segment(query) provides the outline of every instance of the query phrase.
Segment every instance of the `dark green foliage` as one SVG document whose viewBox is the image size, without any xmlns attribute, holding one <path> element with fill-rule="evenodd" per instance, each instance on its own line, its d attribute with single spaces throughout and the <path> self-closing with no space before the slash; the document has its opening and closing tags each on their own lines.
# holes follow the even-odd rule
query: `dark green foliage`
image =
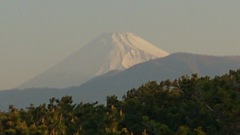
<svg viewBox="0 0 240 135">
<path fill-rule="evenodd" d="M 18 109 L 13 106 L 9 106 L 9 112 L 0 112 L 0 135 L 67 135 L 71 134 L 76 135 L 129 135 L 133 134 L 152 135 L 203 135 L 207 134 L 232 135 L 240 134 L 240 70 L 236 71 L 231 71 L 227 74 L 222 76 L 213 78 L 205 77 L 198 77 L 195 73 L 191 76 L 185 76 L 173 81 L 167 80 L 159 83 L 155 82 L 149 82 L 136 89 L 129 90 L 122 100 L 118 100 L 117 96 L 108 96 L 106 106 L 95 103 L 85 103 L 73 104 L 71 96 L 66 96 L 59 99 L 51 98 L 48 105 L 44 104 L 37 106 L 31 105 L 26 109 Z"/>
</svg>

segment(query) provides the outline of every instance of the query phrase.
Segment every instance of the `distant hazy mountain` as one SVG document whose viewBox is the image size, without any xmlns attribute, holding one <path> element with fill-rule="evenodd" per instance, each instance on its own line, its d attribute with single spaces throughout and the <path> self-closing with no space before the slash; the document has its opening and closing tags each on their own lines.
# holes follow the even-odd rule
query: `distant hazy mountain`
<svg viewBox="0 0 240 135">
<path fill-rule="evenodd" d="M 124 71 L 120 72 L 111 72 L 101 76 L 92 79 L 78 87 L 72 88 L 70 93 L 74 93 L 73 96 L 76 99 L 83 99 L 83 101 L 93 101 L 97 100 L 103 102 L 106 96 L 106 95 L 110 95 L 114 94 L 120 97 L 125 94 L 126 90 L 128 90 L 132 88 L 137 87 L 148 81 L 159 81 L 169 79 L 175 79 L 184 75 L 190 75 L 196 72 L 200 76 L 206 76 L 206 75 L 211 77 L 224 74 L 231 70 L 240 69 L 240 56 L 236 56 L 220 57 L 214 56 L 200 55 L 185 53 L 175 53 L 163 58 L 158 59 L 150 61 L 140 64 L 134 66 Z"/>
<path fill-rule="evenodd" d="M 6 109 L 9 104 L 13 104 L 19 107 L 27 107 L 30 103 L 37 104 L 47 102 L 50 97 L 61 97 L 65 95 L 73 96 L 75 102 L 85 101 L 89 102 L 94 101 L 99 101 L 102 103 L 104 102 L 107 95 L 112 95 L 114 94 L 120 97 L 124 95 L 129 89 L 140 86 L 142 84 L 148 81 L 153 80 L 159 81 L 167 79 L 174 79 L 187 74 L 198 73 L 201 77 L 206 75 L 210 76 L 221 75 L 226 73 L 232 69 L 234 70 L 240 68 L 240 56 L 217 57 L 215 56 L 198 55 L 185 53 L 175 53 L 163 58 L 160 58 L 143 63 L 135 65 L 125 70 L 121 71 L 112 71 L 94 78 L 79 86 L 62 89 L 47 89 L 42 88 L 34 89 L 16 90 L 0 91 L 0 109 Z"/>
<path fill-rule="evenodd" d="M 168 53 L 158 48 L 141 38 L 131 33 L 104 33 L 78 51 L 67 58 L 61 62 L 57 64 L 48 70 L 42 73 L 30 80 L 21 85 L 19 88 L 36 88 L 41 87 L 58 88 L 62 88 L 74 86 L 78 86 L 86 81 L 95 77 L 101 75 L 110 71 L 120 71 L 128 68 L 134 65 L 154 59 L 164 57 L 168 55 Z"/>
</svg>

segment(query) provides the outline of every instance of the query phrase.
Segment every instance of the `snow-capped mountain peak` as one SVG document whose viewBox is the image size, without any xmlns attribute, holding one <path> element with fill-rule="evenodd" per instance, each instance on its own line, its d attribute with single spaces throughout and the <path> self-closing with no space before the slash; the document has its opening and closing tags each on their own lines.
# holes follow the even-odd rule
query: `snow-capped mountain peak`
<svg viewBox="0 0 240 135">
<path fill-rule="evenodd" d="M 124 70 L 137 64 L 148 61 L 154 59 L 164 57 L 169 54 L 146 41 L 140 37 L 135 35 L 132 33 L 104 33 L 88 44 L 64 60 L 56 65 L 20 86 L 20 88 L 41 87 L 51 87 L 62 88 L 67 87 L 76 86 L 80 85 L 88 80 L 100 75 L 104 74 L 110 71 L 115 71 Z"/>
<path fill-rule="evenodd" d="M 169 54 L 168 53 L 156 47 L 148 42 L 137 36 L 136 36 L 132 33 L 111 33 L 108 35 L 112 38 L 107 39 L 103 39 L 106 46 L 112 46 L 112 48 L 109 54 L 108 58 L 110 62 L 110 65 L 104 64 L 104 66 L 100 68 L 98 73 L 96 75 L 100 75 L 112 70 L 120 70 L 125 69 L 137 64 L 150 60 L 167 56 Z M 104 68 L 106 69 L 104 71 L 103 67 Z M 102 36 L 105 37 L 105 36 L 106 35 Z M 110 40 L 108 41 L 105 40 Z"/>
</svg>

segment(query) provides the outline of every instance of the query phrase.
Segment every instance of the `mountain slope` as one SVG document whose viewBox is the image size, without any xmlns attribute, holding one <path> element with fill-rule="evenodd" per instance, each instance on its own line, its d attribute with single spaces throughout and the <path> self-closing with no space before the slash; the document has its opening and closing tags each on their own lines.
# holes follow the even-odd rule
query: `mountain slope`
<svg viewBox="0 0 240 135">
<path fill-rule="evenodd" d="M 153 80 L 159 81 L 169 79 L 176 79 L 176 78 L 186 74 L 190 75 L 194 73 L 198 73 L 198 75 L 203 76 L 207 75 L 212 77 L 216 75 L 221 75 L 226 73 L 232 69 L 232 70 L 240 68 L 240 57 L 223 57 L 200 55 L 184 53 L 176 53 L 166 57 L 150 61 L 140 64 L 134 66 L 124 71 L 120 72 L 114 72 L 103 75 L 90 80 L 78 87 L 70 89 L 76 99 L 78 99 L 80 95 L 85 95 L 80 97 L 86 101 L 93 100 L 98 100 L 103 102 L 106 96 L 106 95 L 110 95 L 114 94 L 121 97 L 127 90 L 132 88 L 137 87 L 146 82 L 150 80 L 155 81 Z"/>
<path fill-rule="evenodd" d="M 166 57 L 153 60 L 133 66 L 123 71 L 113 71 L 103 75 L 94 78 L 88 81 L 80 86 L 67 88 L 63 89 L 43 89 L 45 88 L 34 89 L 16 90 L 0 91 L 0 109 L 4 108 L 5 110 L 9 104 L 13 104 L 19 107 L 24 107 L 29 106 L 30 103 L 37 104 L 49 101 L 47 100 L 52 97 L 61 97 L 65 95 L 73 96 L 75 102 L 85 101 L 89 102 L 94 101 L 100 101 L 102 104 L 105 100 L 107 95 L 112 95 L 114 94 L 120 97 L 124 95 L 129 89 L 140 86 L 141 84 L 145 83 L 150 80 L 154 80 L 159 81 L 167 79 L 174 79 L 187 74 L 197 73 L 202 76 L 208 75 L 210 76 L 221 75 L 226 73 L 232 69 L 236 69 L 240 68 L 240 56 L 230 57 L 221 57 L 201 55 L 190 54 L 184 53 L 176 53 L 170 55 Z"/>
<path fill-rule="evenodd" d="M 134 65 L 154 59 L 164 57 L 168 55 L 168 53 L 156 47 L 148 42 L 137 36 L 131 33 L 104 33 L 78 51 L 67 58 L 53 67 L 21 85 L 19 88 L 45 87 L 54 88 L 62 88 L 80 85 L 88 80 L 113 70 L 124 70 Z"/>
</svg>

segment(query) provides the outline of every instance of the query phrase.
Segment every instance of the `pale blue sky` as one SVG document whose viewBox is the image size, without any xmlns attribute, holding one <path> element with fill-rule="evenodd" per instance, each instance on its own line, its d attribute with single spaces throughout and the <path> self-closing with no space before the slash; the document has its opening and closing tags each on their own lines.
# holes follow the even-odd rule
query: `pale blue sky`
<svg viewBox="0 0 240 135">
<path fill-rule="evenodd" d="M 12 88 L 18 85 L 50 67 L 77 50 L 103 32 L 131 32 L 142 37 L 162 49 L 171 53 L 176 52 L 187 52 L 216 55 L 240 55 L 240 0 L 0 0 L 0 89 L 5 89 Z"/>
</svg>

